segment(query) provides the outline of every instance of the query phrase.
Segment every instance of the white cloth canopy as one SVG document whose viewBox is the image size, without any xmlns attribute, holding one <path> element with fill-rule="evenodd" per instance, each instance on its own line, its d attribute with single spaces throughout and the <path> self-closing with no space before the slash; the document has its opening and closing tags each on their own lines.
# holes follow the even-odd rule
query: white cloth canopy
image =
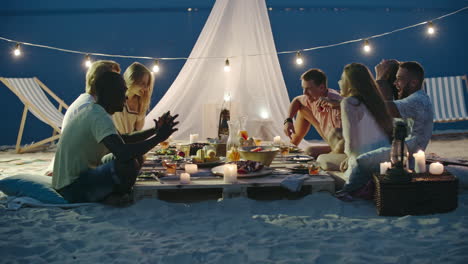
<svg viewBox="0 0 468 264">
<path fill-rule="evenodd" d="M 174 82 L 163 97 L 146 117 L 145 122 L 145 128 L 151 128 L 154 124 L 153 120 L 169 110 L 175 114 L 179 114 L 179 130 L 174 135 L 174 139 L 188 139 L 190 134 L 199 134 L 201 139 L 208 137 L 217 137 L 219 114 L 226 94 L 230 94 L 231 120 L 236 119 L 240 116 L 248 116 L 247 129 L 250 136 L 260 137 L 264 140 L 272 140 L 274 136 L 280 135 L 286 140 L 283 130 L 283 121 L 287 114 L 289 99 L 277 55 L 265 2 L 264 0 L 217 0 L 199 37 L 188 59 Z M 224 72 L 225 58 L 229 58 L 231 68 L 230 72 Z"/>
</svg>

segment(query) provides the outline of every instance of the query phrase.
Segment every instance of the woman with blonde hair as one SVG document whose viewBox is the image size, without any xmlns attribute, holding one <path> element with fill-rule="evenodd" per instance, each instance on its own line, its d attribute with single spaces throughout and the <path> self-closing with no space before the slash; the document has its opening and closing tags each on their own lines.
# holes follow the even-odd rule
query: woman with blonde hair
<svg viewBox="0 0 468 264">
<path fill-rule="evenodd" d="M 346 197 L 355 194 L 362 188 L 365 187 L 370 178 L 370 175 L 365 175 L 359 168 L 356 161 L 358 156 L 365 153 L 382 147 L 389 146 L 392 138 L 392 119 L 385 105 L 384 100 L 370 71 L 365 65 L 358 63 L 352 63 L 345 66 L 341 79 L 339 83 L 343 98 L 341 102 L 341 111 L 342 117 L 343 135 L 345 142 L 345 149 L 344 151 L 347 156 L 347 160 L 342 164 L 342 168 L 346 170 L 344 175 L 349 177 L 349 181 L 345 185 L 339 197 Z"/>
<path fill-rule="evenodd" d="M 126 94 L 127 98 L 125 106 L 122 112 L 116 112 L 113 116 L 114 123 L 119 133 L 126 134 L 141 130 L 144 124 L 144 120 L 150 106 L 150 103 L 153 90 L 154 80 L 153 76 L 149 69 L 142 64 L 134 61 L 126 70 L 123 76 L 128 89 Z"/>
</svg>

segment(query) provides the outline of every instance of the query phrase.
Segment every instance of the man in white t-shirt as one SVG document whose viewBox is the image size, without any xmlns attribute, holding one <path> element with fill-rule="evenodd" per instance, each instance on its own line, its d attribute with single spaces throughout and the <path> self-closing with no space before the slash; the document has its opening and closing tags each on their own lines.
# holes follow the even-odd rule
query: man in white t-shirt
<svg viewBox="0 0 468 264">
<path fill-rule="evenodd" d="M 99 75 L 105 72 L 113 72 L 120 73 L 120 68 L 119 64 L 114 61 L 106 60 L 100 60 L 92 63 L 86 74 L 86 82 L 85 93 L 82 93 L 69 107 L 65 113 L 62 123 L 61 128 L 62 132 L 66 127 L 72 118 L 73 119 L 77 114 L 79 112 L 88 105 L 95 102 L 95 97 L 96 93 L 95 88 L 95 81 Z M 54 162 L 54 158 L 49 165 L 44 174 L 52 177 L 53 172 Z"/>
<path fill-rule="evenodd" d="M 79 111 L 62 132 L 55 157 L 54 172 L 51 185 L 69 202 L 99 202 L 113 195 L 122 196 L 128 194 L 134 184 L 141 166 L 142 156 L 177 130 L 173 128 L 179 123 L 174 121 L 177 116 L 172 117 L 169 112 L 160 117 L 155 128 L 133 133 L 129 135 L 119 135 L 110 115 L 123 109 L 126 97 L 125 93 L 127 89 L 124 80 L 118 73 L 107 72 L 98 76 L 95 83 L 96 93 L 96 103 L 89 104 Z M 102 162 L 104 156 L 110 151 L 115 158 L 105 163 Z"/>
</svg>

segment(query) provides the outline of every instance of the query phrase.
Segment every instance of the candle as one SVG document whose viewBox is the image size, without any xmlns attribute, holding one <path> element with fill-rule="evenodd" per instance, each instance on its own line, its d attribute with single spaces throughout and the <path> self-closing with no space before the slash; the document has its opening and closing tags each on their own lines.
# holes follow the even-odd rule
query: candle
<svg viewBox="0 0 468 264">
<path fill-rule="evenodd" d="M 391 168 L 391 162 L 382 162 L 384 163 L 380 163 L 380 173 L 381 175 L 386 174 L 388 169 Z"/>
<path fill-rule="evenodd" d="M 224 182 L 227 183 L 235 183 L 237 180 L 237 164 L 227 164 L 225 165 L 224 166 L 223 172 L 224 176 Z"/>
<path fill-rule="evenodd" d="M 275 145 L 279 145 L 281 142 L 281 137 L 279 136 L 274 137 L 274 141 L 273 139 Z"/>
<path fill-rule="evenodd" d="M 415 172 L 418 173 L 422 173 L 426 172 L 425 155 L 424 151 L 420 150 L 418 152 L 413 154 L 413 156 L 415 159 Z"/>
<path fill-rule="evenodd" d="M 197 173 L 198 169 L 198 168 L 197 164 L 186 164 L 185 167 L 185 171 L 190 174 L 194 174 Z"/>
<path fill-rule="evenodd" d="M 438 175 L 442 174 L 444 170 L 444 166 L 440 163 L 438 162 L 434 162 L 436 163 L 431 163 L 429 169 L 430 174 L 437 175 Z"/>
<path fill-rule="evenodd" d="M 190 134 L 190 144 L 195 143 L 198 141 L 199 134 Z"/>
<path fill-rule="evenodd" d="M 183 184 L 189 184 L 190 182 L 190 174 L 188 173 L 181 173 L 180 178 L 180 183 Z"/>
</svg>

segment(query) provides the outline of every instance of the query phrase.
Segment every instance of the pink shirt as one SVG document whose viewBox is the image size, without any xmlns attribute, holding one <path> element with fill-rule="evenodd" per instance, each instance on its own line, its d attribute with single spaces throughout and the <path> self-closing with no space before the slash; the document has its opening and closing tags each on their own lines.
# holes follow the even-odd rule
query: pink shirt
<svg viewBox="0 0 468 264">
<path fill-rule="evenodd" d="M 319 109 L 322 108 L 318 106 L 318 100 L 310 101 L 306 95 L 302 95 L 299 100 L 303 106 L 307 107 L 318 122 L 320 128 L 324 136 L 327 137 L 332 130 L 336 128 L 342 128 L 341 119 L 341 112 L 339 108 L 336 109 L 332 108 Z M 332 89 L 328 88 L 328 93 L 327 97 L 333 100 L 341 100 L 342 98 L 338 92 Z"/>
</svg>

